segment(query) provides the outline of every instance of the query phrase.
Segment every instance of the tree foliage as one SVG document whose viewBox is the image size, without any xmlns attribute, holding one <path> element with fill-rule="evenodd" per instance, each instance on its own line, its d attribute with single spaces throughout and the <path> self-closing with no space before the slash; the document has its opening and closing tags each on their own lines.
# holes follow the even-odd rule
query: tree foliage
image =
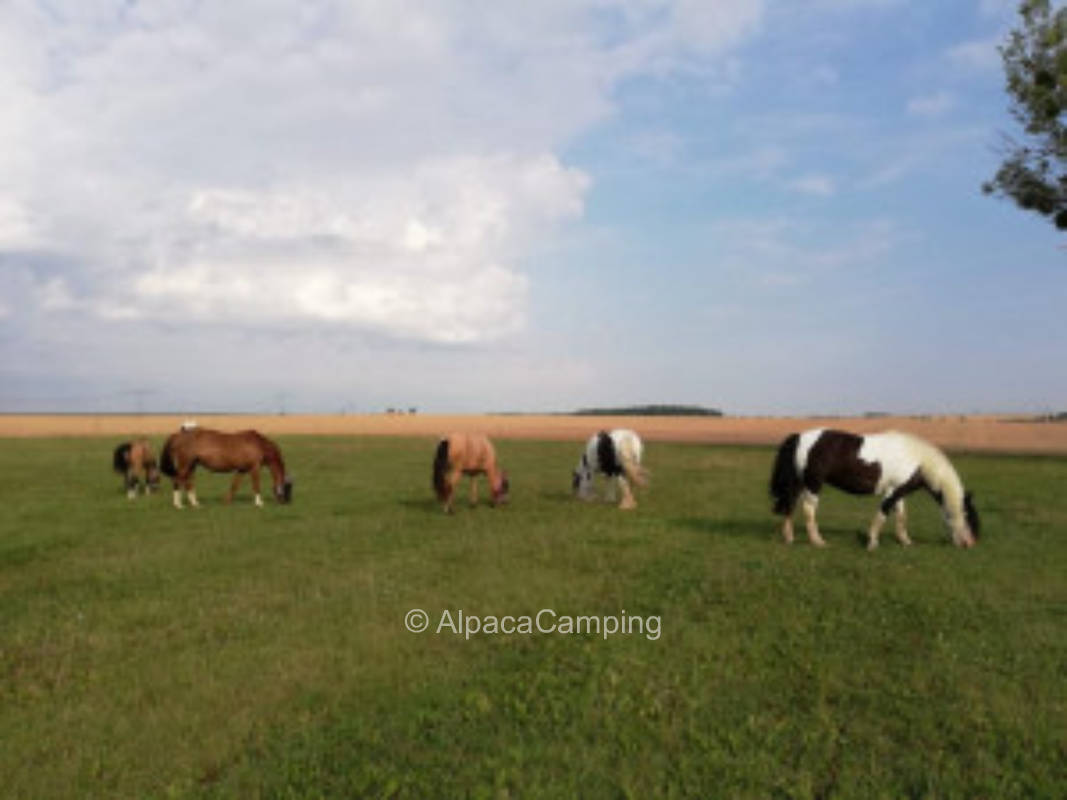
<svg viewBox="0 0 1067 800">
<path fill-rule="evenodd" d="M 1025 139 L 1021 142 L 1009 139 L 1006 157 L 993 179 L 982 186 L 984 192 L 1013 199 L 1021 208 L 1038 213 L 1050 219 L 1059 229 L 1067 229 L 1067 69 L 1067 7 L 1053 9 L 1050 0 L 1022 0 L 1019 7 L 1021 26 L 1011 32 L 1007 42 L 999 48 L 1003 60 L 1012 116 L 1024 127 Z"/>
</svg>

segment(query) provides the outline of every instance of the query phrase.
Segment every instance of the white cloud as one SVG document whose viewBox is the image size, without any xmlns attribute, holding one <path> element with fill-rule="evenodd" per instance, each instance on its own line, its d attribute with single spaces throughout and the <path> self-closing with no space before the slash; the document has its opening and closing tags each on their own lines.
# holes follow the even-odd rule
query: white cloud
<svg viewBox="0 0 1067 800">
<path fill-rule="evenodd" d="M 35 231 L 28 212 L 25 208 L 16 198 L 0 194 L 0 249 L 17 249 L 27 247 L 37 243 Z"/>
<path fill-rule="evenodd" d="M 38 297 L 44 310 L 82 309 L 109 320 L 137 317 L 237 321 L 250 325 L 305 320 L 430 341 L 483 341 L 522 329 L 529 283 L 522 266 L 533 246 L 582 213 L 591 179 L 556 156 L 564 143 L 613 112 L 612 88 L 627 75 L 708 65 L 760 25 L 762 3 L 739 0 L 709 4 L 688 0 L 549 2 L 534 5 L 456 2 L 423 4 L 273 0 L 137 4 L 108 0 L 44 7 L 26 0 L 0 5 L 0 239 L 0 251 L 38 245 L 68 262 L 78 281 L 45 284 Z"/>
<path fill-rule="evenodd" d="M 759 219 L 738 218 L 718 222 L 711 228 L 717 250 L 724 254 L 726 264 L 752 277 L 755 284 L 767 287 L 782 287 L 806 284 L 819 280 L 831 280 L 838 270 L 854 270 L 882 263 L 905 238 L 898 224 L 889 219 L 879 218 L 861 221 L 842 227 L 819 221 L 784 218 Z"/>
<path fill-rule="evenodd" d="M 77 306 L 77 302 L 73 297 L 66 281 L 61 278 L 55 277 L 50 279 L 40 286 L 38 291 L 39 301 L 42 308 L 49 311 L 70 309 Z"/>
<path fill-rule="evenodd" d="M 953 108 L 955 104 L 955 99 L 952 94 L 946 91 L 940 91 L 935 93 L 914 97 L 908 101 L 907 108 L 908 113 L 917 116 L 932 117 L 941 116 Z"/>
<path fill-rule="evenodd" d="M 806 82 L 813 86 L 825 88 L 836 87 L 840 82 L 840 77 L 838 71 L 831 66 L 824 64 L 814 67 L 807 77 Z"/>
<path fill-rule="evenodd" d="M 966 41 L 953 46 L 947 50 L 945 56 L 952 65 L 960 69 L 970 72 L 987 72 L 999 70 L 1002 66 L 1002 60 L 998 48 L 1002 43 L 1002 38 L 994 38 Z"/>
<path fill-rule="evenodd" d="M 789 154 L 783 147 L 776 145 L 767 145 L 729 157 L 716 159 L 709 162 L 707 168 L 711 174 L 722 177 L 740 176 L 760 181 L 767 180 L 779 172 L 790 160 Z"/>
<path fill-rule="evenodd" d="M 822 197 L 828 197 L 834 195 L 836 191 L 836 186 L 832 177 L 820 174 L 808 174 L 788 182 L 787 186 L 794 191 L 804 194 Z"/>
</svg>

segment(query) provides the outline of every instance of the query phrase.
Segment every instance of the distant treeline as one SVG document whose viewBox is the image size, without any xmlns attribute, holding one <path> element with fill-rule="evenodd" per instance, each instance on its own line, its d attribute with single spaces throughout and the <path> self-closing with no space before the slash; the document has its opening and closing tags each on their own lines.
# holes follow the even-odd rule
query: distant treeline
<svg viewBox="0 0 1067 800">
<path fill-rule="evenodd" d="M 699 406 L 687 405 L 653 404 L 606 408 L 594 408 L 580 409 L 573 413 L 577 415 L 590 416 L 706 416 L 719 417 L 723 416 L 723 412 L 717 409 L 712 409 Z"/>
</svg>

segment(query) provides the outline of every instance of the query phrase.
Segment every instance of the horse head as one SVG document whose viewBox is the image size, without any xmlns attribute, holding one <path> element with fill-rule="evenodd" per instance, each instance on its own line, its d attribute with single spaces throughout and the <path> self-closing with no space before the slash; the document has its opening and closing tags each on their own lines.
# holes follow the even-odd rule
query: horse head
<svg viewBox="0 0 1067 800">
<path fill-rule="evenodd" d="M 572 477 L 572 490 L 577 497 L 584 500 L 590 499 L 590 490 L 592 486 L 593 476 L 587 457 L 583 453 L 578 466 L 573 472 Z"/>
<path fill-rule="evenodd" d="M 975 545 L 978 539 L 980 526 L 978 514 L 973 502 L 973 495 L 969 492 L 965 492 L 958 508 L 952 507 L 943 500 L 942 511 L 952 541 L 956 546 L 969 548 Z"/>
<path fill-rule="evenodd" d="M 146 480 L 147 490 L 150 492 L 158 490 L 161 479 L 161 473 L 157 464 L 153 461 L 146 466 Z"/>
<path fill-rule="evenodd" d="M 501 471 L 499 480 L 499 484 L 496 488 L 492 488 L 493 504 L 497 505 L 505 503 L 509 500 L 510 483 L 508 475 L 506 471 Z"/>
<path fill-rule="evenodd" d="M 280 503 L 287 504 L 292 501 L 293 481 L 289 476 L 285 476 L 281 482 L 274 485 L 274 492 L 276 500 Z"/>
</svg>

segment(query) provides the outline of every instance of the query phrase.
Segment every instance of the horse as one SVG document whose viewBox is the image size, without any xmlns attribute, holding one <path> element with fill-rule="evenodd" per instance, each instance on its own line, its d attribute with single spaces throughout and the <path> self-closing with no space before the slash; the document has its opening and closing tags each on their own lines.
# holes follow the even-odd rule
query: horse
<svg viewBox="0 0 1067 800">
<path fill-rule="evenodd" d="M 643 447 L 641 439 L 634 431 L 626 429 L 616 429 L 609 432 L 602 430 L 595 434 L 587 441 L 585 449 L 573 474 L 572 489 L 579 499 L 588 500 L 593 498 L 594 478 L 597 473 L 613 479 L 622 492 L 619 509 L 635 509 L 637 504 L 630 485 L 646 486 L 648 481 L 648 471 L 641 466 Z"/>
<path fill-rule="evenodd" d="M 199 464 L 214 472 L 235 472 L 231 486 L 225 498 L 226 503 L 231 502 L 244 474 L 250 473 L 254 491 L 254 502 L 257 507 L 263 506 L 260 490 L 260 468 L 265 465 L 271 472 L 275 499 L 282 504 L 291 502 L 293 484 L 287 474 L 280 450 L 275 443 L 254 429 L 230 433 L 199 427 L 181 429 L 169 437 L 164 446 L 161 457 L 161 470 L 174 480 L 173 504 L 177 508 L 182 508 L 182 488 L 186 494 L 191 505 L 195 507 L 199 505 L 193 484 L 193 472 Z"/>
<path fill-rule="evenodd" d="M 123 475 L 123 485 L 126 490 L 128 499 L 132 500 L 136 498 L 140 487 L 146 495 L 158 488 L 160 477 L 155 457 L 150 444 L 146 438 L 138 438 L 121 444 L 114 449 L 112 463 L 114 471 Z"/>
<path fill-rule="evenodd" d="M 913 544 L 908 534 L 904 497 L 917 489 L 926 489 L 939 503 L 953 544 L 971 548 L 978 538 L 980 525 L 972 494 L 965 491 L 960 477 L 944 453 L 932 444 L 914 435 L 893 431 L 862 435 L 831 429 L 812 429 L 787 436 L 779 446 L 771 475 L 770 488 L 774 513 L 784 516 L 782 533 L 786 543 L 793 543 L 792 516 L 798 497 L 802 505 L 810 542 L 819 548 L 826 544 L 819 532 L 815 516 L 820 490 L 825 483 L 852 494 L 862 495 L 877 494 L 883 498 L 867 532 L 867 550 L 876 550 L 880 532 L 889 514 L 895 510 L 895 534 L 904 547 Z"/>
<path fill-rule="evenodd" d="M 494 507 L 507 501 L 510 487 L 507 473 L 497 464 L 495 449 L 486 435 L 476 434 L 453 433 L 440 439 L 436 447 L 432 473 L 433 485 L 437 498 L 443 504 L 445 513 L 452 513 L 453 493 L 462 475 L 470 476 L 470 502 L 472 506 L 477 505 L 477 475 L 486 474 L 491 493 L 491 503 Z"/>
</svg>

